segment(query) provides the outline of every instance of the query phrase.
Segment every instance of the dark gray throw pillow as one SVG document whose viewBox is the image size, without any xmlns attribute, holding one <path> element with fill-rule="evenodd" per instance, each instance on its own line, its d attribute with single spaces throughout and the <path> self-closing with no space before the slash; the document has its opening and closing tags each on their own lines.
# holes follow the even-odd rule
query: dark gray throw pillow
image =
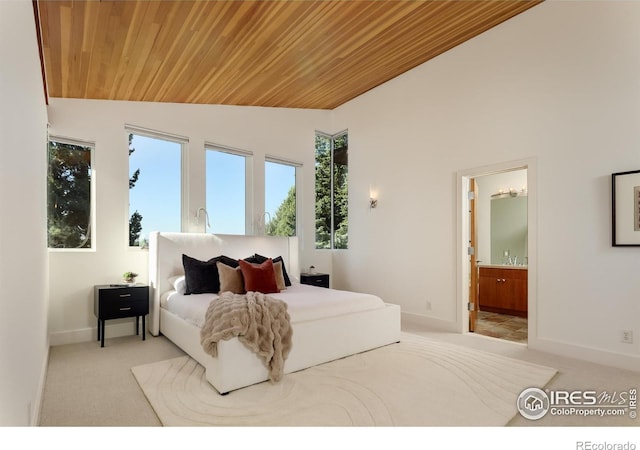
<svg viewBox="0 0 640 450">
<path fill-rule="evenodd" d="M 207 261 L 202 261 L 183 254 L 182 259 L 185 276 L 185 282 L 186 286 L 185 295 L 207 293 L 218 293 L 220 289 L 220 282 L 219 275 L 216 263 L 221 262 L 232 267 L 239 267 L 238 261 L 232 258 L 222 255 L 212 258 Z"/>
</svg>

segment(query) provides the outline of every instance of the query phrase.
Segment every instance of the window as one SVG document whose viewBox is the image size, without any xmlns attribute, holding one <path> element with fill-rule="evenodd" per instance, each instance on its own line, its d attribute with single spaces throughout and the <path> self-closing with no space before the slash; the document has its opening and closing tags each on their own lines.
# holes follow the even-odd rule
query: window
<svg viewBox="0 0 640 450">
<path fill-rule="evenodd" d="M 136 129 L 127 129 L 129 144 L 129 246 L 145 246 L 148 241 L 150 231 L 180 232 L 182 219 L 182 185 L 181 176 L 182 146 L 187 141 L 149 132 L 141 132 Z"/>
<path fill-rule="evenodd" d="M 209 216 L 210 232 L 221 234 L 246 234 L 247 194 L 247 170 L 251 154 L 218 146 L 206 146 L 206 210 Z"/>
<path fill-rule="evenodd" d="M 296 236 L 296 165 L 267 159 L 265 163 L 265 215 L 264 220 L 265 228 L 264 232 L 268 235 L 289 236 Z"/>
<path fill-rule="evenodd" d="M 92 156 L 94 145 L 75 141 L 54 138 L 49 141 L 48 146 L 48 243 L 48 248 L 92 248 Z"/>
<path fill-rule="evenodd" d="M 316 219 L 316 249 L 348 249 L 348 133 L 345 131 L 335 135 L 329 135 L 322 133 L 316 133 L 315 144 L 315 165 Z"/>
</svg>

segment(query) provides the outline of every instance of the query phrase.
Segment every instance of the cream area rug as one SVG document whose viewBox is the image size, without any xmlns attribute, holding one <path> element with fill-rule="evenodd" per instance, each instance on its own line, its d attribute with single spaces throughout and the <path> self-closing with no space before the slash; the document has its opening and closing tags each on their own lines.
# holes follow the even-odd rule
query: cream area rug
<svg viewBox="0 0 640 450">
<path fill-rule="evenodd" d="M 557 373 L 554 369 L 409 334 L 403 333 L 401 342 L 286 375 L 279 383 L 266 382 L 240 389 L 222 397 L 206 380 L 203 367 L 187 356 L 131 368 L 134 375 L 163 425 L 168 426 L 473 426 L 503 426 L 517 413 L 516 404 L 518 395 L 527 387 L 543 387 Z"/>
</svg>

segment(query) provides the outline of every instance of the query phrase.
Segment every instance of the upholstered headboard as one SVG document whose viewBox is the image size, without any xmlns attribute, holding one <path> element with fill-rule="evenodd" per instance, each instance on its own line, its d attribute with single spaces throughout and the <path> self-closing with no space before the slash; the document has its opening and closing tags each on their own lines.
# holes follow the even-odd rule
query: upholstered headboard
<svg viewBox="0 0 640 450">
<path fill-rule="evenodd" d="M 217 235 L 201 233 L 185 233 L 151 232 L 149 246 L 149 281 L 151 292 L 151 298 L 149 320 L 149 332 L 156 337 L 160 332 L 160 296 L 171 288 L 169 281 L 170 277 L 183 274 L 182 255 L 185 254 L 196 259 L 205 260 L 221 255 L 239 259 L 248 257 L 256 253 L 272 258 L 282 256 L 289 275 L 298 278 L 300 271 L 299 266 L 298 241 L 296 237 L 263 236 Z"/>
</svg>

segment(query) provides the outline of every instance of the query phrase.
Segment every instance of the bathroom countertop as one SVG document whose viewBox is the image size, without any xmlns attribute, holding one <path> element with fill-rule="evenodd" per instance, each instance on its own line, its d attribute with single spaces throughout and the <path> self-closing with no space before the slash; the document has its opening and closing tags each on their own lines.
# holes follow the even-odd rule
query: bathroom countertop
<svg viewBox="0 0 640 450">
<path fill-rule="evenodd" d="M 478 264 L 478 267 L 494 268 L 507 269 L 518 269 L 527 270 L 528 268 L 527 266 L 523 265 L 516 265 L 496 264 Z"/>
</svg>

